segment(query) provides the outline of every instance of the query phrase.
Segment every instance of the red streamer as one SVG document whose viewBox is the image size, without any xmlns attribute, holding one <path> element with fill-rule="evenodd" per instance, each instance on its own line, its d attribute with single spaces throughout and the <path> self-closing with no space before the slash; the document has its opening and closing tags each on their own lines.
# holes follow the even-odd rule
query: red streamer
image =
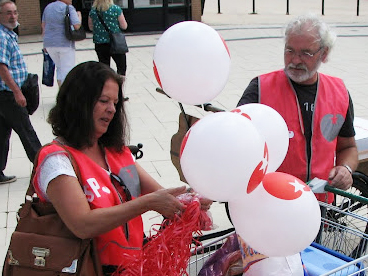
<svg viewBox="0 0 368 276">
<path fill-rule="evenodd" d="M 128 264 L 122 265 L 112 276 L 159 276 L 164 275 L 175 276 L 188 275 L 186 271 L 191 254 L 190 251 L 192 246 L 198 246 L 199 242 L 193 239 L 193 234 L 202 235 L 201 231 L 203 226 L 208 227 L 209 220 L 212 221 L 206 214 L 206 212 L 200 210 L 200 204 L 198 198 L 191 197 L 191 202 L 187 204 L 186 208 L 180 215 L 175 215 L 174 220 L 164 220 L 158 229 L 151 228 L 151 232 L 156 232 L 143 247 L 139 254 L 135 256 L 131 255 L 127 257 L 131 260 Z"/>
</svg>

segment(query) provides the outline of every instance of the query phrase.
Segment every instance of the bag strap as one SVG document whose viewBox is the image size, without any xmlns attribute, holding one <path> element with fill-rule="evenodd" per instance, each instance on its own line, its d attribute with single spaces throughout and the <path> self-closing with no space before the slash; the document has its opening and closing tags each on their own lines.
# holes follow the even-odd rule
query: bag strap
<svg viewBox="0 0 368 276">
<path fill-rule="evenodd" d="M 69 5 L 66 5 L 65 13 L 66 14 L 64 15 L 69 17 L 70 15 L 69 9 Z"/>
<path fill-rule="evenodd" d="M 104 21 L 100 12 L 96 10 L 96 13 L 98 17 L 100 22 L 104 27 L 105 29 L 109 34 L 110 35 L 112 34 L 110 30 Z"/>
<path fill-rule="evenodd" d="M 38 165 L 38 158 L 41 151 L 44 148 L 51 145 L 56 145 L 64 149 L 66 153 L 67 153 L 78 180 L 82 188 L 81 174 L 80 173 L 79 167 L 75 159 L 68 149 L 62 144 L 56 140 L 55 139 L 56 143 L 49 143 L 45 145 L 38 151 L 36 156 L 35 159 L 30 180 L 30 183 L 26 193 L 26 197 L 28 196 L 32 197 L 25 200 L 28 201 L 32 201 L 31 199 L 35 193 L 35 190 L 33 185 L 33 181 Z"/>
</svg>

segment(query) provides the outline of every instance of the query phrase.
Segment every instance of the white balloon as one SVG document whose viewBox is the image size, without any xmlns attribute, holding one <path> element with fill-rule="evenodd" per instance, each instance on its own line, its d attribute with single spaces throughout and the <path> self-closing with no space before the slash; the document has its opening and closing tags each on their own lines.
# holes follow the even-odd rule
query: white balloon
<svg viewBox="0 0 368 276">
<path fill-rule="evenodd" d="M 207 115 L 191 127 L 184 138 L 182 145 L 180 162 L 183 173 L 189 185 L 191 185 L 196 192 L 210 199 L 218 201 L 228 201 L 239 193 L 247 190 L 248 181 L 254 178 L 260 182 L 266 172 L 261 169 L 258 171 L 263 160 L 265 142 L 251 122 L 239 115 L 229 112 L 219 112 Z M 258 174 L 258 178 L 253 176 Z"/>
<path fill-rule="evenodd" d="M 240 106 L 233 110 L 233 112 L 246 114 L 251 120 L 260 134 L 264 136 L 268 147 L 269 157 L 269 162 L 267 172 L 272 172 L 276 171 L 283 161 L 287 153 L 288 148 L 289 144 L 289 137 L 288 128 L 285 121 L 279 113 L 275 110 L 267 105 L 255 103 L 251 103 Z"/>
<path fill-rule="evenodd" d="M 242 195 L 229 202 L 229 209 L 232 221 L 236 231 L 244 240 L 248 244 L 255 250 L 265 255 L 272 257 L 278 257 L 289 256 L 300 252 L 310 245 L 318 233 L 321 221 L 321 217 L 319 205 L 317 200 L 310 188 L 297 178 L 288 174 L 277 172 L 265 174 L 262 183 L 251 193 Z"/>
<path fill-rule="evenodd" d="M 207 103 L 216 97 L 222 90 L 227 82 L 230 71 L 230 56 L 226 44 L 216 30 L 209 26 L 203 23 L 194 21 L 183 21 L 172 26 L 164 32 L 158 41 L 154 53 L 154 69 L 156 78 L 163 89 L 170 97 L 182 103 L 193 105 Z"/>
</svg>

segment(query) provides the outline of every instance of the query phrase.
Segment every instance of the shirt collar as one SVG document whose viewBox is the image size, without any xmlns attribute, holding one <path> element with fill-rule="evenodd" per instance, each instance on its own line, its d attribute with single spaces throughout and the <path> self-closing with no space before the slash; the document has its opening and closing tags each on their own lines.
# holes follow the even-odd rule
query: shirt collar
<svg viewBox="0 0 368 276">
<path fill-rule="evenodd" d="M 17 40 L 18 36 L 13 30 L 9 30 L 8 28 L 1 24 L 0 25 L 0 30 L 1 30 L 8 34 L 16 40 Z"/>
</svg>

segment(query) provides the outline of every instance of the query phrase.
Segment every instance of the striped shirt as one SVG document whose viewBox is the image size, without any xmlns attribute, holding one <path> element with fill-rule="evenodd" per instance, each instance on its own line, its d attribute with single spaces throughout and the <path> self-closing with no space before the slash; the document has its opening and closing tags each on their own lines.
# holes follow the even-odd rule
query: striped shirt
<svg viewBox="0 0 368 276">
<path fill-rule="evenodd" d="M 13 79 L 20 88 L 26 79 L 28 74 L 26 65 L 18 45 L 17 40 L 18 37 L 15 32 L 12 31 L 0 24 L 0 62 L 6 65 Z M 10 89 L 0 77 L 0 91 L 5 90 L 11 91 Z"/>
</svg>

